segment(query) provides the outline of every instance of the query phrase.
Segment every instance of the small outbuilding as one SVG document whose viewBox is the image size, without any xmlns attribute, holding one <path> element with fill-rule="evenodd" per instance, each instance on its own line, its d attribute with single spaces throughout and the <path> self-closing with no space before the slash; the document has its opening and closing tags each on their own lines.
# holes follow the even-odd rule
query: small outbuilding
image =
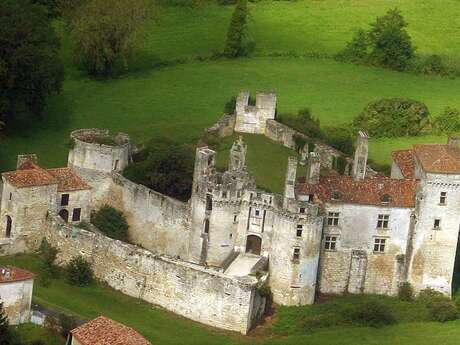
<svg viewBox="0 0 460 345">
<path fill-rule="evenodd" d="M 8 317 L 9 323 L 12 325 L 17 325 L 23 323 L 30 322 L 31 312 L 31 305 L 33 289 L 34 275 L 26 270 L 14 267 L 0 267 L 0 300 L 3 304 L 4 309 Z"/>
<path fill-rule="evenodd" d="M 135 330 L 103 316 L 101 316 L 71 330 L 67 341 L 67 345 L 153 345 L 143 337 Z"/>
</svg>

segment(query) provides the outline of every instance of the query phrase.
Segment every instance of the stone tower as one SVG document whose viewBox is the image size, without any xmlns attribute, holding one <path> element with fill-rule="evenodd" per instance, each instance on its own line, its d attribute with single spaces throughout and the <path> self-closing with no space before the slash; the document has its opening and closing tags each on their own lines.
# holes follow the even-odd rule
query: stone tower
<svg viewBox="0 0 460 345">
<path fill-rule="evenodd" d="M 356 147 L 353 164 L 352 176 L 355 181 L 361 180 L 365 179 L 368 154 L 368 134 L 362 131 L 359 131 L 357 139 Z"/>
<path fill-rule="evenodd" d="M 230 151 L 229 162 L 229 170 L 232 171 L 240 170 L 245 169 L 246 165 L 246 157 L 247 147 L 243 140 L 242 136 L 239 136 L 238 140 L 234 142 Z"/>
</svg>

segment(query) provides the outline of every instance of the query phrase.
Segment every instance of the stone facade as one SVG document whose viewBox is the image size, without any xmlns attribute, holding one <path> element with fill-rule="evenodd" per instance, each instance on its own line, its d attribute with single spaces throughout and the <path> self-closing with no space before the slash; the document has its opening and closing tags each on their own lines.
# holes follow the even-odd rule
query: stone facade
<svg viewBox="0 0 460 345">
<path fill-rule="evenodd" d="M 255 104 L 250 104 L 250 95 L 248 91 L 243 91 L 237 96 L 235 115 L 236 113 L 235 131 L 256 134 L 264 134 L 267 120 L 274 119 L 276 111 L 276 94 L 273 92 L 257 92 L 256 97 Z"/>
</svg>

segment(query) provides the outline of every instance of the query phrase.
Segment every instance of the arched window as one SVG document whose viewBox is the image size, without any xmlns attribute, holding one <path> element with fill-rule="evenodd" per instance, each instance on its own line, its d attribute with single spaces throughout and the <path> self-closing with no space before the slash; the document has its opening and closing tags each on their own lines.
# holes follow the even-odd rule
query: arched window
<svg viewBox="0 0 460 345">
<path fill-rule="evenodd" d="M 251 235 L 247 236 L 246 248 L 246 252 L 249 253 L 257 255 L 260 255 L 261 251 L 261 242 L 262 242 L 261 238 L 255 235 Z"/>
<path fill-rule="evenodd" d="M 12 219 L 8 214 L 6 217 L 6 236 L 7 238 L 11 237 L 12 223 Z"/>
<path fill-rule="evenodd" d="M 62 209 L 61 211 L 60 209 L 59 216 L 66 222 L 68 222 L 69 214 L 69 213 L 66 209 Z"/>
</svg>

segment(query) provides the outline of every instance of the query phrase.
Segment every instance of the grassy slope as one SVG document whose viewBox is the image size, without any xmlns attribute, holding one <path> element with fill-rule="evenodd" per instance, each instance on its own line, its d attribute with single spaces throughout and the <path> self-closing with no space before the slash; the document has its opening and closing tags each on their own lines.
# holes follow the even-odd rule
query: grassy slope
<svg viewBox="0 0 460 345">
<path fill-rule="evenodd" d="M 31 324 L 23 324 L 15 328 L 20 335 L 21 341 L 29 343 L 40 340 L 47 345 L 63 345 L 66 340 L 58 335 L 52 332 L 51 330 L 44 328 Z"/>
<path fill-rule="evenodd" d="M 0 263 L 19 266 L 37 273 L 38 277 L 35 282 L 34 293 L 34 300 L 49 307 L 78 315 L 83 318 L 90 319 L 103 314 L 136 329 L 154 344 L 171 345 L 241 345 L 248 344 L 271 345 L 296 345 L 300 344 L 319 345 L 359 345 L 363 344 L 387 345 L 402 344 L 406 345 L 457 344 L 460 336 L 460 321 L 448 322 L 443 324 L 430 322 L 406 322 L 391 326 L 378 329 L 363 327 L 350 327 L 344 326 L 318 330 L 308 334 L 301 334 L 302 330 L 293 328 L 292 335 L 282 337 L 270 335 L 256 338 L 252 337 L 243 337 L 236 334 L 215 330 L 176 316 L 170 313 L 142 302 L 136 299 L 129 297 L 101 285 L 94 285 L 84 288 L 72 286 L 61 280 L 51 280 L 49 287 L 43 287 L 40 276 L 43 271 L 42 265 L 35 255 L 21 255 L 14 257 L 0 257 Z M 299 308 L 284 308 L 289 311 L 280 313 L 280 322 L 285 325 L 299 321 L 298 314 L 304 312 L 314 316 L 321 306 L 316 305 Z M 410 320 L 413 315 L 409 315 L 404 305 L 393 300 L 394 308 L 398 308 L 397 313 L 401 320 Z M 26 327 L 27 338 L 32 333 L 38 332 L 37 329 L 31 330 Z M 55 345 L 51 341 L 48 345 Z M 416 313 L 416 308 L 411 310 Z"/>
</svg>

